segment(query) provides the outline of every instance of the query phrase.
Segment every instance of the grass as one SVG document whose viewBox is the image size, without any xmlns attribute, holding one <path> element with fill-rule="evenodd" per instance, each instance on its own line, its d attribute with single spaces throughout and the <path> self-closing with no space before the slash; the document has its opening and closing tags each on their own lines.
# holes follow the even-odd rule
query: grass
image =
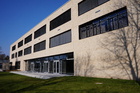
<svg viewBox="0 0 140 93">
<path fill-rule="evenodd" d="M 24 76 L 13 74 L 6 72 L 0 72 L 0 93 L 140 93 L 140 87 L 136 82 L 128 80 L 110 79 L 97 78 L 83 77 L 69 76 L 71 77 L 59 77 L 46 80 L 34 78 Z"/>
</svg>

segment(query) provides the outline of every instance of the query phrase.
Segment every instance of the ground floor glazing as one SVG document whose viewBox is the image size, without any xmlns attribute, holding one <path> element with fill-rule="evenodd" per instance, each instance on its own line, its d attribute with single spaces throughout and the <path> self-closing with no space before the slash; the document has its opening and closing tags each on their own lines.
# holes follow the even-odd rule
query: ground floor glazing
<svg viewBox="0 0 140 93">
<path fill-rule="evenodd" d="M 73 53 L 67 53 L 65 54 L 55 55 L 53 56 L 41 58 L 34 59 L 28 60 L 26 62 L 26 69 L 27 71 L 36 72 L 45 72 L 52 73 L 67 74 L 73 74 L 74 72 L 74 62 Z"/>
</svg>

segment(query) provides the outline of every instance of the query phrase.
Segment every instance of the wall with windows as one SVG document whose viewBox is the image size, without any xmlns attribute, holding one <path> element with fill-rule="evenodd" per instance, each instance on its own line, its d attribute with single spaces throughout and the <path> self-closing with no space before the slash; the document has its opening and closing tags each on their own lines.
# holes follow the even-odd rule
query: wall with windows
<svg viewBox="0 0 140 93">
<path fill-rule="evenodd" d="M 50 38 L 61 34 L 63 33 L 64 33 L 66 34 L 62 35 L 61 36 L 61 37 L 64 36 L 64 37 L 68 36 L 68 40 L 65 40 L 65 42 L 61 42 L 60 44 L 67 43 L 71 41 L 71 39 L 69 40 L 69 37 L 72 38 L 67 33 L 66 33 L 65 32 L 69 30 L 71 27 L 71 10 L 72 2 L 68 2 L 68 6 L 66 5 L 65 5 L 59 9 L 47 18 L 41 22 L 36 26 L 33 28 L 19 39 L 11 45 L 10 57 L 10 61 L 14 64 L 11 65 L 15 65 L 16 64 L 16 60 L 19 61 L 20 61 L 20 65 L 23 65 L 20 68 L 20 70 L 25 70 L 25 60 L 37 58 L 44 57 L 42 56 L 47 56 L 64 53 L 67 52 L 71 52 L 72 49 L 70 44 L 66 44 L 62 45 L 67 47 L 66 49 L 58 47 L 60 46 L 58 45 L 57 47 L 50 49 Z M 23 41 L 23 45 L 17 45 L 22 41 Z M 52 24 L 52 28 L 50 32 L 50 24 Z M 58 21 L 59 20 L 58 26 L 55 22 L 57 22 Z M 17 58 L 15 55 L 17 52 Z M 22 55 L 21 53 L 22 50 Z M 61 19 L 61 23 L 60 21 Z M 13 46 L 13 50 L 12 48 Z M 18 47 L 19 46 L 21 47 Z"/>
<path fill-rule="evenodd" d="M 125 29 L 129 28 L 129 18 L 127 17 L 128 13 L 127 11 L 129 8 L 129 4 L 128 6 L 126 2 L 127 0 L 76 0 L 71 0 L 57 10 L 33 28 L 19 39 L 11 45 L 11 49 L 10 54 L 11 56 L 10 61 L 12 61 L 14 66 L 16 61 L 20 61 L 20 70 L 25 70 L 25 63 L 27 60 L 36 59 L 44 57 L 48 57 L 54 55 L 63 54 L 73 52 L 74 54 L 74 58 L 75 60 L 79 57 L 87 56 L 85 54 L 89 53 L 91 57 L 92 63 L 90 63 L 90 66 L 94 65 L 89 74 L 87 75 L 91 76 L 102 77 L 108 77 L 107 74 L 111 74 L 115 76 L 112 71 L 114 70 L 109 70 L 106 72 L 100 71 L 96 69 L 101 69 L 101 68 L 103 64 L 101 58 L 104 54 L 105 48 L 104 50 L 100 44 L 100 40 L 105 39 L 107 39 L 108 33 L 110 33 L 110 31 L 118 31 L 118 29 L 125 28 Z M 85 64 L 84 61 L 81 61 L 81 71 L 80 75 L 84 75 L 84 71 L 87 69 Z M 113 7 L 121 1 L 124 1 L 125 2 L 122 6 L 118 7 Z M 18 57 L 19 56 L 15 57 L 15 53 L 19 54 L 18 53 L 22 50 L 23 51 L 22 56 Z M 18 43 L 22 41 L 23 39 L 24 44 L 20 47 L 18 47 Z M 117 70 L 116 68 L 117 76 L 121 75 L 118 68 Z M 76 60 L 75 62 L 74 60 L 75 71 L 77 70 L 76 67 Z M 27 43 L 24 42 L 26 41 Z"/>
</svg>

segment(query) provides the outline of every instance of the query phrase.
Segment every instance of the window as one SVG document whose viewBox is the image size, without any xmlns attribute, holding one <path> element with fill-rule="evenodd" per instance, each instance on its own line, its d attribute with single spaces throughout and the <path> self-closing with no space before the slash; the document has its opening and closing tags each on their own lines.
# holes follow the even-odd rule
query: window
<svg viewBox="0 0 140 93">
<path fill-rule="evenodd" d="M 22 50 L 18 52 L 18 57 L 22 56 L 23 52 Z"/>
<path fill-rule="evenodd" d="M 14 51 L 16 49 L 16 45 L 15 45 L 12 47 L 12 51 Z"/>
<path fill-rule="evenodd" d="M 128 25 L 128 20 L 126 20 L 127 18 L 127 13 L 125 11 L 121 11 L 118 15 L 118 19 L 119 23 L 118 21 L 119 27 L 119 28 L 126 27 L 124 26 Z"/>
<path fill-rule="evenodd" d="M 34 32 L 34 39 L 46 33 L 46 25 L 45 25 L 39 29 L 38 30 Z"/>
<path fill-rule="evenodd" d="M 100 19 L 100 27 L 101 33 L 103 33 L 107 31 L 107 21 L 104 17 L 101 21 Z"/>
<path fill-rule="evenodd" d="M 79 36 L 80 36 L 79 38 L 81 39 L 96 35 L 104 33 L 110 31 L 114 30 L 128 26 L 128 20 L 127 11 L 126 7 L 124 8 L 123 8 L 108 14 L 101 17 L 97 19 L 91 21 L 79 26 Z"/>
<path fill-rule="evenodd" d="M 31 51 L 32 47 L 31 46 L 25 49 L 24 50 L 24 55 L 31 54 Z"/>
<path fill-rule="evenodd" d="M 32 34 L 28 36 L 25 38 L 25 40 L 24 44 L 26 44 L 31 41 L 32 41 Z"/>
<path fill-rule="evenodd" d="M 13 59 L 14 58 L 14 54 L 12 54 L 11 58 Z"/>
<path fill-rule="evenodd" d="M 16 61 L 15 66 L 16 69 L 20 69 L 20 61 Z"/>
<path fill-rule="evenodd" d="M 110 0 L 84 0 L 78 4 L 78 8 L 79 12 L 78 10 L 79 15 L 81 15 L 94 8 Z"/>
<path fill-rule="evenodd" d="M 18 48 L 22 46 L 23 44 L 23 40 L 18 43 Z"/>
<path fill-rule="evenodd" d="M 50 30 L 52 30 L 57 27 L 71 20 L 71 9 L 68 10 L 59 16 L 54 19 L 50 22 Z"/>
<path fill-rule="evenodd" d="M 71 31 L 69 29 L 68 31 L 60 34 L 51 38 L 50 39 L 50 48 L 53 47 L 64 44 L 71 42 Z"/>
<path fill-rule="evenodd" d="M 46 41 L 43 41 L 34 45 L 34 52 L 40 51 L 45 49 L 46 47 Z"/>
</svg>

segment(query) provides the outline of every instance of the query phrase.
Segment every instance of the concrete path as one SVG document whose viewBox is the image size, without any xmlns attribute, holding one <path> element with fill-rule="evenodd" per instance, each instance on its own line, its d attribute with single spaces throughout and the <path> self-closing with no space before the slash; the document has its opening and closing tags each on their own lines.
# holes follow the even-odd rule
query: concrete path
<svg viewBox="0 0 140 93">
<path fill-rule="evenodd" d="M 34 72 L 20 71 L 11 71 L 10 73 L 18 74 L 31 77 L 43 79 L 49 79 L 55 77 L 60 77 L 67 76 L 71 76 L 73 75 L 61 74 L 57 74 L 43 73 Z"/>
<path fill-rule="evenodd" d="M 0 73 L 1 72 L 4 70 L 0 69 Z"/>
</svg>

